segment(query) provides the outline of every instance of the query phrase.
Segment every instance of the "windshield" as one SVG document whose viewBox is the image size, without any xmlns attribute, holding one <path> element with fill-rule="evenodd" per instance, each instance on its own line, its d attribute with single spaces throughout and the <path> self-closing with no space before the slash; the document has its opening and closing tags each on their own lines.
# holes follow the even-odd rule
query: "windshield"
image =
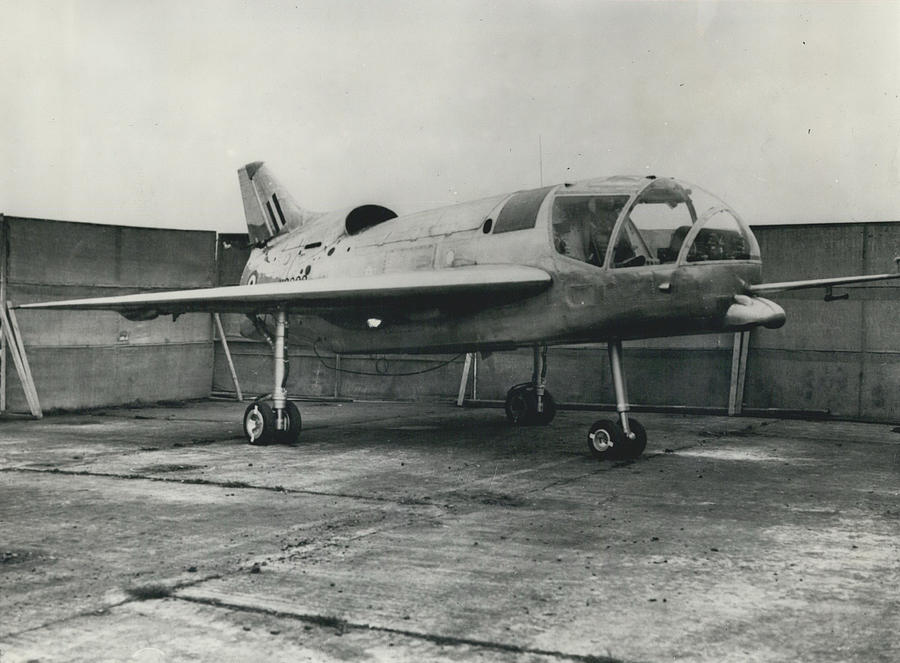
<svg viewBox="0 0 900 663">
<path fill-rule="evenodd" d="M 628 195 L 559 195 L 554 200 L 552 211 L 552 226 L 555 249 L 561 254 L 599 267 L 603 266 L 613 228 L 622 210 L 629 199 Z"/>
<path fill-rule="evenodd" d="M 611 266 L 618 268 L 675 263 L 678 259 L 686 238 L 691 234 L 693 238 L 684 259 L 688 262 L 759 259 L 758 245 L 749 230 L 726 205 L 713 196 L 699 189 L 693 190 L 673 180 L 655 180 L 639 194 L 624 218 L 616 237 Z M 695 226 L 699 229 L 694 237 L 692 231 Z"/>
<path fill-rule="evenodd" d="M 676 262 L 683 242 L 696 218 L 688 190 L 672 180 L 656 180 L 641 192 L 628 214 L 616 243 L 613 259 L 614 267 L 623 267 Z"/>
</svg>

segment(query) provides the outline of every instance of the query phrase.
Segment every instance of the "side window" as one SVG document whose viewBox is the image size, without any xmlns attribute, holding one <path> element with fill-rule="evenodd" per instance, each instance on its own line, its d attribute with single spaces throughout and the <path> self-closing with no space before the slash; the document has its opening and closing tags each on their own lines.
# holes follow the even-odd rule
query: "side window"
<svg viewBox="0 0 900 663">
<path fill-rule="evenodd" d="M 628 196 L 607 196 L 561 195 L 555 198 L 552 209 L 552 225 L 554 245 L 558 253 L 597 266 L 603 266 L 612 231 L 622 209 L 628 200 Z"/>
<path fill-rule="evenodd" d="M 546 188 L 524 191 L 513 194 L 503 207 L 498 216 L 494 225 L 493 234 L 532 228 L 536 225 L 537 214 L 544 199 L 553 187 L 544 187 Z"/>
<path fill-rule="evenodd" d="M 731 213 L 725 209 L 721 209 L 714 212 L 702 226 L 688 252 L 687 257 L 687 262 L 697 262 L 727 260 L 746 260 L 755 258 L 753 244 L 746 236 L 740 225 Z"/>
</svg>

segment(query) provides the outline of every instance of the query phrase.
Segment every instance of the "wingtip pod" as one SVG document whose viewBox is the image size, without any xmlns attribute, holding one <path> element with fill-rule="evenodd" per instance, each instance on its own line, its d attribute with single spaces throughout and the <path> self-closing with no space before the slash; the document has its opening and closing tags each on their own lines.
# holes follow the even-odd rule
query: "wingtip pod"
<svg viewBox="0 0 900 663">
<path fill-rule="evenodd" d="M 725 324 L 728 329 L 739 331 L 746 330 L 759 326 L 763 326 L 770 329 L 777 329 L 783 326 L 786 320 L 786 315 L 783 308 L 770 300 L 760 297 L 753 297 L 745 295 L 735 295 L 733 304 L 729 306 L 725 316 Z"/>
</svg>

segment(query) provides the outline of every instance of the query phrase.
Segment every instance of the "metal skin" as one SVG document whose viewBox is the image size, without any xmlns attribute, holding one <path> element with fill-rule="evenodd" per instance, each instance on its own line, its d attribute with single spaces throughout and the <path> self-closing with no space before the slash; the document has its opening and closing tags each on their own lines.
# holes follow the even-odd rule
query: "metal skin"
<svg viewBox="0 0 900 663">
<path fill-rule="evenodd" d="M 636 455 L 628 452 L 637 435 L 631 430 L 622 356 L 622 340 L 749 328 L 759 325 L 777 327 L 784 323 L 784 312 L 772 302 L 748 295 L 748 287 L 761 281 L 761 262 L 752 232 L 729 210 L 752 251 L 745 259 L 688 264 L 689 247 L 703 229 L 704 219 L 695 217 L 675 263 L 615 267 L 614 246 L 642 192 L 658 183 L 649 178 L 616 178 L 555 187 L 544 193 L 529 228 L 499 233 L 501 213 L 511 196 L 501 196 L 381 222 L 356 235 L 347 233 L 347 213 L 318 216 L 303 210 L 299 228 L 281 236 L 275 234 L 252 253 L 241 278 L 241 284 L 375 275 L 395 271 L 401 272 L 456 269 L 483 264 L 529 266 L 548 272 L 553 282 L 544 292 L 498 305 L 489 299 L 448 300 L 415 306 L 403 301 L 365 303 L 348 311 L 340 307 L 292 319 L 290 340 L 339 353 L 491 351 L 533 345 L 534 357 L 535 412 L 530 420 L 540 420 L 545 406 L 546 346 L 559 343 L 607 341 L 620 432 L 600 445 L 593 430 L 589 435 L 589 447 L 622 460 Z M 561 254 L 550 211 L 556 195 L 572 197 L 598 195 L 628 197 L 611 232 L 602 267 Z M 280 389 L 280 355 L 276 344 L 276 390 Z M 278 417 L 284 401 L 279 393 L 273 405 Z M 273 191 L 280 186 L 269 175 L 265 187 Z M 277 232 L 278 218 L 270 212 L 270 230 Z M 279 309 L 276 330 L 283 326 L 283 311 Z"/>
<path fill-rule="evenodd" d="M 537 267 L 550 275 L 553 283 L 543 293 L 497 306 L 491 301 L 457 301 L 412 309 L 404 302 L 357 306 L 349 312 L 339 308 L 313 316 L 291 317 L 289 343 L 316 344 L 316 348 L 344 354 L 386 352 L 423 353 L 490 351 L 527 346 L 633 339 L 735 330 L 758 324 L 781 326 L 784 314 L 772 309 L 762 318 L 741 319 L 737 325 L 727 315 L 738 294 L 750 298 L 748 286 L 761 282 L 761 259 L 687 264 L 685 252 L 679 263 L 618 268 L 596 266 L 559 254 L 553 245 L 549 212 L 554 195 L 561 190 L 567 195 L 606 192 L 605 179 L 555 187 L 541 204 L 534 228 L 496 234 L 483 232 L 486 220 L 494 221 L 509 196 L 505 195 L 393 219 L 353 236 L 341 232 L 346 213 L 327 214 L 288 234 L 274 236 L 264 247 L 254 249 L 241 277 L 242 284 L 456 268 L 473 265 L 502 264 Z M 632 202 L 654 179 L 616 177 L 613 191 L 629 195 Z M 382 323 L 373 329 L 364 322 L 378 319 Z M 620 218 L 612 237 L 619 232 L 624 220 Z M 302 247 L 319 244 L 308 251 Z"/>
<path fill-rule="evenodd" d="M 271 405 L 253 403 L 246 411 L 243 424 L 252 445 L 284 440 L 299 434 L 299 413 L 284 390 L 286 343 L 301 343 L 337 353 L 449 353 L 534 348 L 533 383 L 511 388 L 506 413 L 514 423 L 547 424 L 556 412 L 545 384 L 547 345 L 607 342 L 616 397 L 617 421 L 596 421 L 589 433 L 589 449 L 598 459 L 629 459 L 641 455 L 647 432 L 629 413 L 622 356 L 623 340 L 779 327 L 785 323 L 784 309 L 759 295 L 801 288 L 824 287 L 897 278 L 900 273 L 761 284 L 762 263 L 753 233 L 734 211 L 701 189 L 670 179 L 625 176 L 597 179 L 498 196 L 400 217 L 378 204 L 322 214 L 303 209 L 260 161 L 237 171 L 250 238 L 255 245 L 237 286 L 27 304 L 21 307 L 114 310 L 133 320 L 189 312 L 241 312 L 248 315 L 247 336 L 264 336 L 273 346 L 274 369 Z M 511 403 L 528 403 L 528 416 L 520 417 Z"/>
</svg>

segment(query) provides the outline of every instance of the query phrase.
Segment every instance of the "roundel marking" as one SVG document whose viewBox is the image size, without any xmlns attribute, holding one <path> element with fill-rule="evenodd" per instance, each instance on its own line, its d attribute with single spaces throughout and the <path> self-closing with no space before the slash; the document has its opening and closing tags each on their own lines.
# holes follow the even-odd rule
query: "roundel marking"
<svg viewBox="0 0 900 663">
<path fill-rule="evenodd" d="M 247 285 L 252 285 L 256 284 L 257 280 L 257 274 L 256 272 L 252 272 L 248 278 Z"/>
</svg>

